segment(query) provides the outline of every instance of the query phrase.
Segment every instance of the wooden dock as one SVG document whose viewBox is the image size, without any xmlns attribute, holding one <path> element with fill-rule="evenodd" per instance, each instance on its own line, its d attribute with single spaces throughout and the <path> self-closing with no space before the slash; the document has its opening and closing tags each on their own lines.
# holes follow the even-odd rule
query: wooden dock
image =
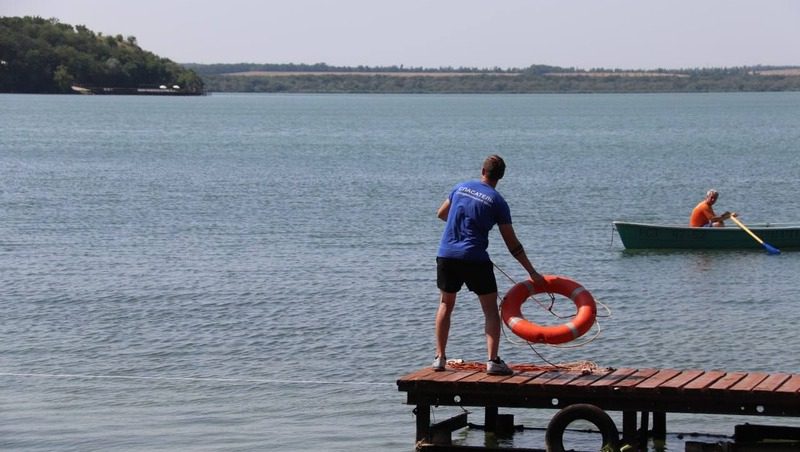
<svg viewBox="0 0 800 452">
<path fill-rule="evenodd" d="M 510 376 L 491 376 L 482 371 L 456 368 L 439 372 L 423 369 L 397 379 L 398 390 L 407 393 L 407 404 L 415 405 L 417 450 L 459 450 L 442 446 L 449 444 L 449 433 L 467 425 L 466 413 L 433 425 L 431 423 L 431 406 L 485 407 L 486 430 L 492 431 L 498 418 L 498 408 L 563 409 L 574 404 L 589 404 L 605 411 L 623 412 L 621 444 L 646 446 L 649 430 L 654 440 L 666 440 L 666 413 L 683 413 L 786 417 L 800 417 L 800 374 L 662 369 L 609 368 L 586 371 L 564 370 L 548 366 L 539 370 L 525 370 Z M 800 434 L 795 428 L 791 434 L 800 438 Z M 652 427 L 648 424 L 652 414 Z"/>
</svg>

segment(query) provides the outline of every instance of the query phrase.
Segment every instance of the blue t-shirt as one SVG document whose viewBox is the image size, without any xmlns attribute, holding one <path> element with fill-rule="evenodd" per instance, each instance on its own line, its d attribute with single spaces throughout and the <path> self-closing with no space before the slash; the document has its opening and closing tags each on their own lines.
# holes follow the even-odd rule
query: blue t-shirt
<svg viewBox="0 0 800 452">
<path fill-rule="evenodd" d="M 504 198 L 492 187 L 479 181 L 470 181 L 456 185 L 449 196 L 450 207 L 448 216 L 438 251 L 437 257 L 451 258 L 475 261 L 486 261 L 490 260 L 487 250 L 489 241 L 488 236 L 489 232 L 495 224 L 511 224 L 510 210 Z"/>
</svg>

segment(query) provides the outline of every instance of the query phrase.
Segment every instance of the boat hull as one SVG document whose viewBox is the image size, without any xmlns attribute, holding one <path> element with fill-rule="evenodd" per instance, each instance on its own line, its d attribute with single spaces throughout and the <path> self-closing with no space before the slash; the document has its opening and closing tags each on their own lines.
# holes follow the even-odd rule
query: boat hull
<svg viewBox="0 0 800 452">
<path fill-rule="evenodd" d="M 720 228 L 658 225 L 618 221 L 614 221 L 613 226 L 617 231 L 626 249 L 763 249 L 762 245 L 741 229 L 735 226 L 728 226 Z M 765 242 L 781 250 L 788 249 L 800 249 L 800 224 L 754 224 L 747 227 Z"/>
</svg>

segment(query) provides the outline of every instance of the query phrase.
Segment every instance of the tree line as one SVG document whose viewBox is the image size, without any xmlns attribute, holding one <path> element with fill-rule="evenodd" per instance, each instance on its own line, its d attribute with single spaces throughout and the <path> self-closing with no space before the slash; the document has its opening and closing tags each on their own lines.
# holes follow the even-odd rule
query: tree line
<svg viewBox="0 0 800 452">
<path fill-rule="evenodd" d="M 268 63 L 264 64 L 252 63 L 224 63 L 206 64 L 188 63 L 183 66 L 194 70 L 202 76 L 219 75 L 252 72 L 295 72 L 318 73 L 322 72 L 333 73 L 347 72 L 356 74 L 373 73 L 442 73 L 446 72 L 453 73 L 513 73 L 521 71 L 516 68 L 509 68 L 505 69 L 497 67 L 492 68 L 450 67 L 429 68 L 421 67 L 407 67 L 403 65 L 381 66 L 368 66 L 364 65 L 354 66 L 333 66 L 325 63 L 305 64 L 297 64 L 293 63 L 283 64 Z"/>
<path fill-rule="evenodd" d="M 593 78 L 579 76 L 565 77 L 539 76 L 523 76 L 509 77 L 486 75 L 477 76 L 415 77 L 396 77 L 381 75 L 294 75 L 290 76 L 204 76 L 208 90 L 214 92 L 291 93 L 517 93 L 624 93 L 713 92 L 800 91 L 800 77 L 766 76 L 758 77 L 748 76 L 726 77 L 721 79 L 701 77 L 688 78 L 638 77 L 617 77 L 613 76 Z"/>
<path fill-rule="evenodd" d="M 638 71 L 599 68 L 586 71 L 543 65 L 535 65 L 522 69 L 501 70 L 466 68 L 449 68 L 427 69 L 394 67 L 384 68 L 368 68 L 329 67 L 323 64 L 309 65 L 249 65 L 190 65 L 204 80 L 209 90 L 216 92 L 296 93 L 615 93 L 800 91 L 800 73 L 768 75 L 775 67 L 749 67 Z"/>
<path fill-rule="evenodd" d="M 177 85 L 186 92 L 200 92 L 204 90 L 203 80 L 195 72 L 165 58 L 160 57 L 139 47 L 134 36 L 106 36 L 92 31 L 82 25 L 74 26 L 62 23 L 57 18 L 45 19 L 39 17 L 0 17 L 0 92 L 11 93 L 70 93 L 72 86 L 128 88 L 168 86 Z"/>
</svg>

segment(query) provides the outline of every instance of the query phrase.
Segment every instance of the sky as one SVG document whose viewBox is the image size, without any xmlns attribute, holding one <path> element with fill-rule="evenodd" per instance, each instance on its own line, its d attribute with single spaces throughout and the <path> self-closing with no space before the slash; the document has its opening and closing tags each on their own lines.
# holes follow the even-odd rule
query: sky
<svg viewBox="0 0 800 452">
<path fill-rule="evenodd" d="M 372 66 L 502 68 L 523 68 L 538 64 L 585 69 L 659 69 L 712 68 L 760 65 L 800 66 L 800 0 L 789 0 L 303 0 L 134 0 L 0 0 L 0 16 L 37 16 L 57 19 L 62 23 L 85 26 L 104 35 L 135 36 L 141 48 L 180 63 L 252 63 L 307 64 L 324 63 L 334 66 Z"/>
</svg>

